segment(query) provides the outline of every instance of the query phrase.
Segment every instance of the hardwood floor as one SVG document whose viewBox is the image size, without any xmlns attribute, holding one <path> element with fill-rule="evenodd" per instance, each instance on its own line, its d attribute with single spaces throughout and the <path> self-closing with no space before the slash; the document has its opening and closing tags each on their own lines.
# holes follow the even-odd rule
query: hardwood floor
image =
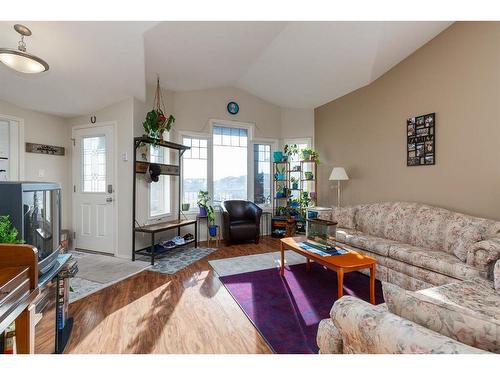
<svg viewBox="0 0 500 375">
<path fill-rule="evenodd" d="M 208 263 L 209 260 L 276 251 L 279 251 L 279 241 L 266 236 L 259 244 L 249 244 L 221 247 L 213 253 L 173 275 L 166 275 L 155 272 L 145 271 L 120 282 L 71 304 L 69 308 L 70 315 L 74 317 L 74 329 L 65 353 L 272 353 L 264 340 L 218 279 Z"/>
</svg>

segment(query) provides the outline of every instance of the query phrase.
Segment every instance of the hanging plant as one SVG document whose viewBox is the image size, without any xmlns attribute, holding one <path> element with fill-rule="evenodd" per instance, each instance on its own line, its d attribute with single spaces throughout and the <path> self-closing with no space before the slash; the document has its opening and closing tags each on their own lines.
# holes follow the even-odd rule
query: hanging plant
<svg viewBox="0 0 500 375">
<path fill-rule="evenodd" d="M 156 144 L 158 140 L 163 140 L 163 135 L 165 131 L 170 131 L 175 119 L 172 115 L 166 116 L 165 113 L 165 107 L 158 77 L 157 82 L 154 101 L 154 107 L 151 111 L 147 113 L 146 118 L 143 124 L 146 136 L 151 138 L 154 140 L 153 144 Z"/>
</svg>

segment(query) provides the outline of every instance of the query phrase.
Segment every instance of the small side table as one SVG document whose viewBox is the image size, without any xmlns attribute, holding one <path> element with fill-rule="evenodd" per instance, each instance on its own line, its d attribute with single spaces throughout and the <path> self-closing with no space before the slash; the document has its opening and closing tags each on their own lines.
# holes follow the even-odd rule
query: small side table
<svg viewBox="0 0 500 375">
<path fill-rule="evenodd" d="M 265 231 L 269 230 L 270 226 L 270 222 L 272 217 L 272 213 L 267 211 L 263 211 L 262 214 L 260 222 L 260 231 L 261 237 L 263 237 Z M 270 233 L 269 231 L 268 234 Z"/>
<path fill-rule="evenodd" d="M 207 230 L 207 247 L 210 247 L 210 245 L 212 242 L 214 243 L 216 248 L 220 247 L 219 246 L 220 241 L 221 237 L 221 226 L 217 226 L 217 231 L 216 236 L 211 236 L 208 231 L 208 227 Z"/>
</svg>

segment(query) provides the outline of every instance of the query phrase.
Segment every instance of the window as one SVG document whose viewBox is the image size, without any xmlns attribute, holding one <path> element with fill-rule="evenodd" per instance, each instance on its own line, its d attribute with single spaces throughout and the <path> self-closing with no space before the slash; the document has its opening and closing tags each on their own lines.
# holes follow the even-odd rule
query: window
<svg viewBox="0 0 500 375">
<path fill-rule="evenodd" d="M 254 152 L 254 202 L 257 204 L 269 204 L 271 200 L 271 146 L 268 144 L 254 144 L 253 150 Z"/>
<path fill-rule="evenodd" d="M 106 136 L 98 136 L 96 137 L 90 137 L 82 138 L 81 143 L 82 179 L 81 177 L 82 185 L 82 192 L 87 193 L 102 193 L 106 191 L 105 187 L 106 183 Z"/>
<path fill-rule="evenodd" d="M 213 197 L 213 201 L 222 201 L 234 199 L 247 199 L 247 171 L 248 151 L 247 147 L 248 141 L 248 129 L 233 128 L 218 126 L 213 126 L 213 184 L 214 188 Z"/>
<path fill-rule="evenodd" d="M 150 187 L 150 218 L 168 215 L 171 213 L 170 180 L 170 176 L 160 174 L 158 182 L 151 182 Z M 169 155 L 168 150 L 163 147 L 155 147 L 151 144 L 150 149 L 150 162 L 165 164 L 169 162 Z"/>
<path fill-rule="evenodd" d="M 190 203 L 190 210 L 194 210 L 196 207 L 198 190 L 208 190 L 208 184 L 207 180 L 208 174 L 207 168 L 208 154 L 208 143 L 207 139 L 196 138 L 188 136 L 184 136 L 182 141 L 184 145 L 191 147 L 191 149 L 186 151 L 183 156 L 182 181 L 182 203 Z"/>
</svg>

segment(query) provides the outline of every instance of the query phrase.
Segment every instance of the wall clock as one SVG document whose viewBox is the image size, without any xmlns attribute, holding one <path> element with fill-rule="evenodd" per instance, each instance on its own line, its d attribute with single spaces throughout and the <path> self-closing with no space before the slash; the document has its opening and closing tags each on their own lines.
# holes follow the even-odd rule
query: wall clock
<svg viewBox="0 0 500 375">
<path fill-rule="evenodd" d="M 239 112 L 239 106 L 236 102 L 232 101 L 227 104 L 227 109 L 230 114 L 235 115 Z"/>
</svg>

